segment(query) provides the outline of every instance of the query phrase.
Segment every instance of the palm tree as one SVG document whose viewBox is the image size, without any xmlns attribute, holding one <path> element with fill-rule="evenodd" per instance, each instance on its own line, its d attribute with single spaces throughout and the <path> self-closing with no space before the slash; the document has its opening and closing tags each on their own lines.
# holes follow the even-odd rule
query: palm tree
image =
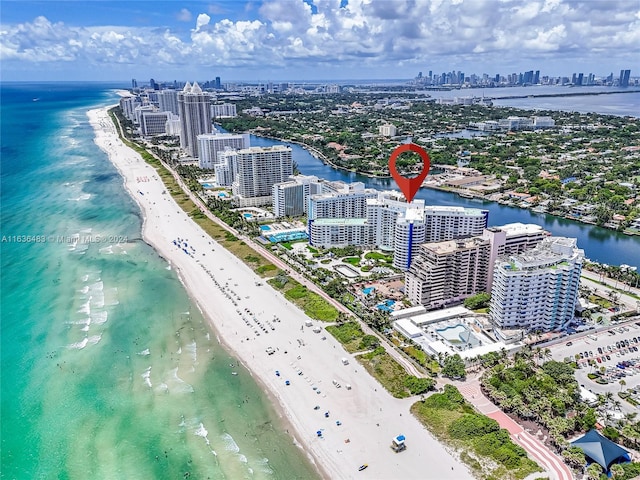
<svg viewBox="0 0 640 480">
<path fill-rule="evenodd" d="M 620 392 L 625 385 L 626 387 L 626 381 L 624 379 L 620 379 L 619 381 L 620 387 Z"/>
</svg>

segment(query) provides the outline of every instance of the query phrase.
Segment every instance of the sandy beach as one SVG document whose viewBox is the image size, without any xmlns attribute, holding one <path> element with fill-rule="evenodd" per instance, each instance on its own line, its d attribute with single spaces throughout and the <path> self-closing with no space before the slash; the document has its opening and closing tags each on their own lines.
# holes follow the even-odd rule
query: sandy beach
<svg viewBox="0 0 640 480">
<path fill-rule="evenodd" d="M 460 479 L 473 478 L 469 471 L 410 414 L 409 409 L 415 399 L 397 400 L 386 392 L 331 335 L 324 331 L 313 333 L 314 326 L 323 327 L 322 322 L 312 321 L 312 326 L 306 326 L 310 319 L 230 253 L 221 247 L 182 211 L 166 190 L 154 168 L 145 163 L 139 155 L 120 141 L 105 107 L 87 113 L 96 135 L 95 142 L 104 151 L 123 177 L 126 189 L 140 206 L 144 217 L 143 237 L 178 273 L 186 288 L 212 326 L 212 330 L 264 387 L 290 426 L 291 437 L 319 468 L 323 477 L 334 479 Z M 397 454 L 390 449 L 391 439 L 398 434 L 406 435 L 407 450 Z M 365 471 L 357 471 L 360 464 L 369 464 Z M 275 351 L 272 355 L 266 352 L 269 347 Z"/>
</svg>

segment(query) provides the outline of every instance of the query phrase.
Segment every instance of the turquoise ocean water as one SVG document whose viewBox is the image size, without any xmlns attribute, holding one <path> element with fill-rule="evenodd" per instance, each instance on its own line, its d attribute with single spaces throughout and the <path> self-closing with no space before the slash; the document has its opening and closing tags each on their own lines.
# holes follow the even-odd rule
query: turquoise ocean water
<svg viewBox="0 0 640 480">
<path fill-rule="evenodd" d="M 93 132 L 86 115 L 87 109 L 118 102 L 111 85 L 53 84 L 3 84 L 1 91 L 1 237 L 1 455 L 0 478 L 7 479 L 263 479 L 318 478 L 302 451 L 291 440 L 273 407 L 249 374 L 221 347 L 168 264 L 140 239 L 140 211 L 124 190 L 119 174 L 93 142 Z"/>
</svg>

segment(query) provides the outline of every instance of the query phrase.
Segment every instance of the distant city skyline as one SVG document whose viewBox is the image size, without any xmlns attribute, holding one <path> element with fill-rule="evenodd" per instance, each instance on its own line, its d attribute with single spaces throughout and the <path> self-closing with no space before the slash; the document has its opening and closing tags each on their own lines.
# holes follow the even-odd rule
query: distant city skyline
<svg viewBox="0 0 640 480">
<path fill-rule="evenodd" d="M 419 71 L 447 72 L 460 71 L 470 74 L 493 76 L 539 70 L 541 76 L 570 77 L 574 73 L 592 74 L 598 77 L 619 76 L 621 70 L 631 69 L 634 77 L 640 51 L 640 9 L 635 1 L 517 0 L 430 1 L 408 0 L 305 0 L 142 2 L 54 0 L 45 2 L 8 0 L 2 3 L 0 54 L 3 80 L 101 80 L 126 81 L 152 77 L 166 82 L 221 78 L 227 81 L 336 80 L 349 79 L 413 79 Z"/>
</svg>

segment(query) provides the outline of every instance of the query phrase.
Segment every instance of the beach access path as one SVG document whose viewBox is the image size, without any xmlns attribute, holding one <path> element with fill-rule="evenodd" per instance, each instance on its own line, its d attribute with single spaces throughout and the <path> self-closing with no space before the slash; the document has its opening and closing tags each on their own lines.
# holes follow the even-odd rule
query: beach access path
<svg viewBox="0 0 640 480">
<path fill-rule="evenodd" d="M 512 441 L 526 450 L 530 458 L 546 469 L 548 474 L 555 480 L 573 480 L 573 474 L 562 458 L 558 456 L 536 437 L 530 434 L 483 394 L 481 389 L 479 376 L 468 380 L 461 385 L 457 382 L 453 382 L 467 401 L 473 405 L 481 413 L 497 421 L 500 426 L 508 431 Z"/>
<path fill-rule="evenodd" d="M 318 467 L 325 479 L 462 479 L 473 478 L 466 466 L 431 435 L 409 411 L 411 402 L 394 398 L 384 390 L 332 336 L 313 332 L 312 327 L 324 325 L 314 320 L 311 328 L 304 325 L 310 320 L 304 313 L 269 286 L 242 262 L 215 242 L 180 208 L 169 194 L 154 168 L 144 162 L 141 156 L 121 142 L 105 107 L 89 111 L 89 118 L 96 135 L 95 142 L 104 151 L 123 177 L 126 189 L 139 205 L 144 216 L 143 237 L 174 268 L 191 296 L 211 324 L 215 333 L 265 389 L 292 430 L 291 437 Z M 391 439 L 399 433 L 407 437 L 407 450 L 397 454 L 390 449 Z M 370 467 L 358 472 L 358 467 L 366 463 Z M 270 355 L 266 351 L 269 346 L 275 351 Z M 258 323 L 270 326 L 264 331 Z M 341 389 L 335 386 L 333 380 L 341 384 Z"/>
</svg>

